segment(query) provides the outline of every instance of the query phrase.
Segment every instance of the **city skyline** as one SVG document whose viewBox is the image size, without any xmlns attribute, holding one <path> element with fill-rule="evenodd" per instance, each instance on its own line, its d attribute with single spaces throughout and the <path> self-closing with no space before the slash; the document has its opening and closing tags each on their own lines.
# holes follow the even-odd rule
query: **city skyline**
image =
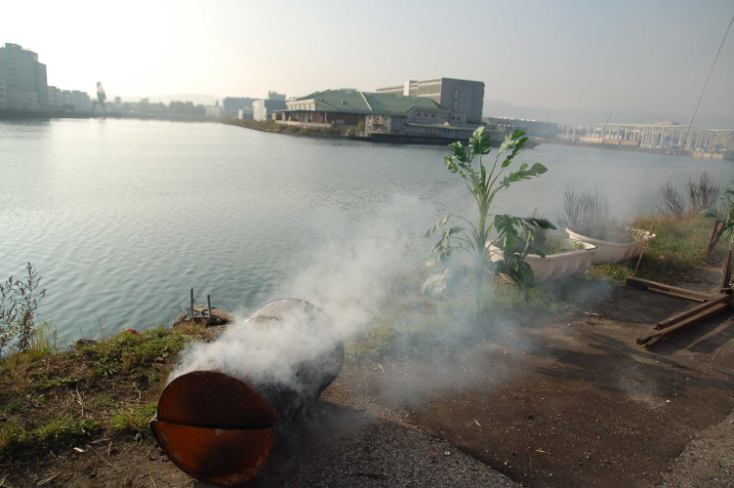
<svg viewBox="0 0 734 488">
<path fill-rule="evenodd" d="M 689 117 L 692 112 L 734 8 L 730 3 L 714 0 L 703 2 L 647 2 L 642 5 L 626 2 L 607 5 L 531 2 L 522 10 L 501 3 L 459 3 L 450 11 L 441 3 L 358 4 L 321 2 L 268 4 L 221 2 L 211 5 L 198 2 L 130 4 L 123 10 L 94 3 L 46 4 L 51 14 L 40 18 L 30 15 L 30 7 L 14 3 L 0 21 L 1 42 L 15 42 L 39 54 L 39 60 L 48 66 L 48 84 L 94 92 L 94 83 L 103 81 L 109 96 L 158 98 L 183 93 L 223 96 L 264 96 L 270 89 L 296 97 L 323 89 L 347 87 L 367 91 L 403 83 L 407 79 L 429 79 L 443 76 L 481 81 L 486 85 L 485 98 L 521 107 L 545 107 L 554 112 L 580 110 L 624 113 L 633 110 Z M 698 116 L 734 114 L 734 92 L 730 88 L 734 73 L 734 44 L 729 40 L 723 49 Z M 71 11 L 84 29 L 70 29 L 65 19 Z"/>
</svg>

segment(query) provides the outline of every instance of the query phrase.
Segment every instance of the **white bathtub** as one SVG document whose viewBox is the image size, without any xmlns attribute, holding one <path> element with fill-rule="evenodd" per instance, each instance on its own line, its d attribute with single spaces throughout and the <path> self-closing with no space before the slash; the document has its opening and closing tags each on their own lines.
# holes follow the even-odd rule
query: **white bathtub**
<svg viewBox="0 0 734 488">
<path fill-rule="evenodd" d="M 585 249 L 576 251 L 567 251 L 556 254 L 548 255 L 544 258 L 534 254 L 529 254 L 525 259 L 531 267 L 535 276 L 535 282 L 537 283 L 568 278 L 579 274 L 591 266 L 593 257 L 597 251 L 596 245 L 581 241 Z M 490 259 L 494 262 L 502 261 L 503 257 L 501 248 L 494 246 L 494 241 L 487 244 L 493 253 Z M 548 236 L 547 239 L 552 242 L 562 241 L 567 242 L 569 246 L 573 243 L 570 239 L 556 236 Z"/>
<path fill-rule="evenodd" d="M 631 243 L 623 243 L 604 241 L 584 236 L 566 228 L 566 230 L 571 240 L 592 244 L 598 248 L 593 260 L 593 264 L 616 263 L 639 257 L 645 243 L 655 239 L 655 233 L 651 237 L 649 232 L 639 229 L 630 229 L 638 240 Z"/>
</svg>

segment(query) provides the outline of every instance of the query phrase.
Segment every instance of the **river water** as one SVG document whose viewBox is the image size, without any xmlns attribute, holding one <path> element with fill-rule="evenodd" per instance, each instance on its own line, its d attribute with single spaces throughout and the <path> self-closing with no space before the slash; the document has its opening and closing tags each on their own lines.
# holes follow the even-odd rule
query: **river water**
<svg viewBox="0 0 734 488">
<path fill-rule="evenodd" d="M 364 142 L 323 140 L 264 133 L 221 124 L 126 120 L 62 120 L 0 124 L 0 279 L 21 275 L 28 260 L 40 271 L 47 294 L 42 306 L 43 315 L 54 320 L 62 340 L 72 341 L 84 336 L 110 335 L 124 328 L 145 329 L 168 321 L 187 307 L 189 288 L 195 288 L 199 305 L 211 294 L 216 307 L 251 310 L 288 292 L 288 285 L 308 261 L 336 246 L 358 245 L 361 239 L 421 232 L 448 212 L 469 212 L 471 200 L 460 178 L 444 169 L 444 147 L 376 145 Z M 609 198 L 619 219 L 654 210 L 675 157 L 545 144 L 521 154 L 518 162 L 542 162 L 550 171 L 539 179 L 520 182 L 497 196 L 496 211 L 525 215 L 537 207 L 551 220 L 562 210 L 564 189 L 597 190 Z M 721 184 L 734 176 L 733 162 L 681 159 L 673 181 L 681 188 L 689 177 L 697 178 L 704 169 Z"/>
</svg>

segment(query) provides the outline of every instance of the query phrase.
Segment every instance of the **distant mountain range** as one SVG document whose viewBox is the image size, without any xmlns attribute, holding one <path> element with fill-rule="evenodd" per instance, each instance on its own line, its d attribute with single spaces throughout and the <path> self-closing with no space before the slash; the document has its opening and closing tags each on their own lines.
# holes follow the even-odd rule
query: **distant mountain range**
<svg viewBox="0 0 734 488">
<path fill-rule="evenodd" d="M 484 116 L 520 118 L 554 122 L 563 125 L 569 124 L 582 125 L 606 122 L 612 112 L 610 123 L 652 123 L 664 121 L 675 121 L 686 126 L 690 120 L 691 115 L 673 115 L 641 110 L 607 111 L 601 110 L 579 109 L 556 110 L 545 107 L 526 107 L 514 105 L 503 101 L 484 99 Z M 711 129 L 734 129 L 734 117 L 712 114 L 704 114 L 698 113 L 693 125 L 697 127 Z"/>
</svg>

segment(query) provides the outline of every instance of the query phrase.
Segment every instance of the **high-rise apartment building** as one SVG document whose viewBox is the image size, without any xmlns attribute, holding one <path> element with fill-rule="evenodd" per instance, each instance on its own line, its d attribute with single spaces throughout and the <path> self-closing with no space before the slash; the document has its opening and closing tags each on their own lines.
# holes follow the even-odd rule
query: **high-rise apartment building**
<svg viewBox="0 0 734 488">
<path fill-rule="evenodd" d="M 6 91 L 5 82 L 2 80 L 0 80 L 0 109 L 4 109 L 7 108 L 7 104 Z"/>
<path fill-rule="evenodd" d="M 4 47 L 0 47 L 0 79 L 5 85 L 7 108 L 33 110 L 48 107 L 48 97 L 47 74 L 45 64 L 39 63 L 37 54 L 16 44 L 6 43 Z"/>
</svg>

